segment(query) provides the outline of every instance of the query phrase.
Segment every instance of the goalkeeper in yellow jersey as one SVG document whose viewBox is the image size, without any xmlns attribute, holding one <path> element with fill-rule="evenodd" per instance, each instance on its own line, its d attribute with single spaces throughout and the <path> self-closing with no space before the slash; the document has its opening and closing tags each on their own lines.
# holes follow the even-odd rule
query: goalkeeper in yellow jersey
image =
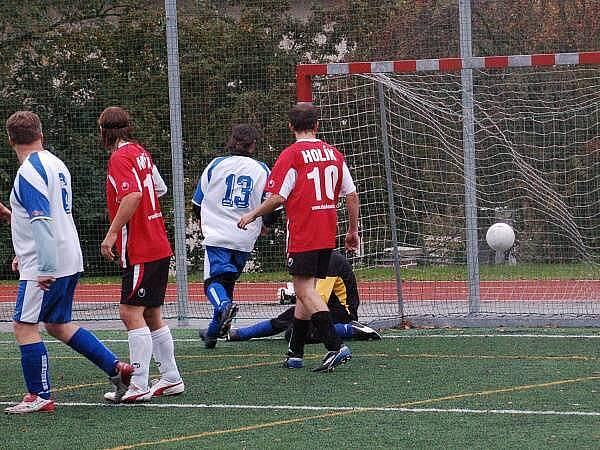
<svg viewBox="0 0 600 450">
<path fill-rule="evenodd" d="M 373 329 L 358 322 L 358 313 L 359 299 L 356 279 L 351 266 L 345 257 L 339 252 L 334 250 L 331 255 L 326 278 L 317 280 L 316 285 L 317 291 L 329 307 L 336 332 L 343 339 L 355 339 L 360 340 L 381 339 L 380 335 Z M 250 326 L 229 330 L 228 341 L 245 341 L 250 339 L 275 335 L 289 330 L 292 324 L 294 315 L 294 305 L 273 319 L 262 321 Z M 320 339 L 314 327 L 309 327 L 306 343 L 319 343 Z M 281 299 L 295 304 L 295 295 L 284 290 Z M 204 340 L 204 330 L 200 330 L 200 335 Z"/>
</svg>

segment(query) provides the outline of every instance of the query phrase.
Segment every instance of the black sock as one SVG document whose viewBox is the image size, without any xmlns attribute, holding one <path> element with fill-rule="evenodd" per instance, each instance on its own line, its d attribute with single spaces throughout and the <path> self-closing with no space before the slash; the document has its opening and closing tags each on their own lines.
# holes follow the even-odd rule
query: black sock
<svg viewBox="0 0 600 450">
<path fill-rule="evenodd" d="M 294 317 L 293 321 L 291 334 L 289 342 L 288 351 L 288 356 L 291 357 L 303 358 L 305 341 L 310 322 L 309 320 L 302 320 Z"/>
<path fill-rule="evenodd" d="M 311 320 L 322 340 L 325 346 L 328 351 L 338 351 L 342 345 L 342 339 L 336 334 L 331 317 L 330 311 L 320 311 L 315 313 L 311 316 Z"/>
</svg>

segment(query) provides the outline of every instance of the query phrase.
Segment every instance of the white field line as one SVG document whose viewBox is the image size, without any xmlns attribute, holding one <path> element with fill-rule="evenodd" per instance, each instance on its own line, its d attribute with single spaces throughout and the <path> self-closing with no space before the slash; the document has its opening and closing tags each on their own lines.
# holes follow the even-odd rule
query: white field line
<svg viewBox="0 0 600 450">
<path fill-rule="evenodd" d="M 545 338 L 568 339 L 600 339 L 600 334 L 585 335 L 535 334 L 446 334 L 423 334 L 419 335 L 382 335 L 383 339 L 404 339 L 427 338 Z M 174 338 L 173 342 L 199 342 L 201 338 Z M 108 343 L 128 343 L 128 339 L 99 339 L 103 342 Z M 0 345 L 16 345 L 16 341 L 12 340 L 2 340 Z M 284 338 L 276 336 L 275 337 L 259 338 L 251 339 L 254 340 L 278 340 Z M 44 343 L 48 344 L 61 343 L 61 341 L 55 340 L 44 340 Z"/>
<path fill-rule="evenodd" d="M 421 335 L 384 335 L 383 338 L 395 339 L 406 338 L 462 338 L 466 337 L 471 338 L 564 338 L 591 339 L 600 338 L 600 334 L 584 335 L 571 335 L 567 334 L 563 335 L 555 334 L 446 334 L 448 335 L 440 334 L 425 334 Z"/>
<path fill-rule="evenodd" d="M 567 416 L 589 416 L 600 417 L 600 412 L 588 411 L 523 410 L 511 409 L 481 409 L 459 408 L 419 408 L 385 407 L 339 406 L 284 405 L 251 405 L 229 404 L 185 404 L 153 403 L 119 404 L 84 402 L 56 402 L 56 406 L 69 407 L 88 407 L 149 408 L 210 409 L 266 410 L 336 411 L 379 412 L 437 413 L 478 414 L 501 414 L 524 415 Z M 0 405 L 14 405 L 16 402 L 0 402 Z"/>
</svg>

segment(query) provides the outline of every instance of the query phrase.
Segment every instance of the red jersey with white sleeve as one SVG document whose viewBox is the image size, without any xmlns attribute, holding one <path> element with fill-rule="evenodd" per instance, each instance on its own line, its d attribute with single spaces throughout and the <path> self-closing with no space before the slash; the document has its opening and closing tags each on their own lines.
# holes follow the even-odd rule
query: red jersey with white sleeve
<svg viewBox="0 0 600 450">
<path fill-rule="evenodd" d="M 336 206 L 339 197 L 357 191 L 343 156 L 336 148 L 318 139 L 300 139 L 283 151 L 277 160 L 267 181 L 266 192 L 280 195 L 286 199 L 284 204 L 287 218 L 288 238 L 287 249 L 288 253 L 295 253 L 336 247 L 337 216 Z"/>
<path fill-rule="evenodd" d="M 142 146 L 136 143 L 125 143 L 118 147 L 112 154 L 109 160 L 106 187 L 109 216 L 111 223 L 118 210 L 122 198 L 129 194 L 136 192 L 142 192 L 142 198 L 135 212 L 127 224 L 121 229 L 116 242 L 116 247 L 119 254 L 122 267 L 148 262 L 156 261 L 171 256 L 172 252 L 168 239 L 159 203 L 157 190 L 153 176 L 154 166 L 151 156 Z"/>
</svg>

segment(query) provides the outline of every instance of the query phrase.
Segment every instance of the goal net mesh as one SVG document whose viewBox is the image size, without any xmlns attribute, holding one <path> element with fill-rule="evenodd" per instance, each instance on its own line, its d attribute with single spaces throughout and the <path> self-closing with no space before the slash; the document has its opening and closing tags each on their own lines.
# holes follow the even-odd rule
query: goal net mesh
<svg viewBox="0 0 600 450">
<path fill-rule="evenodd" d="M 549 315 L 568 317 L 600 315 L 600 100 L 600 68 L 575 68 L 527 68 L 473 71 L 476 185 L 479 261 L 481 276 L 479 313 L 520 316 Z M 445 316 L 469 314 L 466 256 L 465 191 L 461 73 L 385 74 L 318 76 L 313 81 L 313 101 L 320 109 L 320 137 L 339 148 L 346 156 L 361 197 L 361 234 L 363 241 L 359 254 L 353 260 L 360 278 L 382 276 L 380 283 L 364 283 L 363 316 L 378 318 L 397 315 L 401 298 L 405 316 Z M 486 229 L 495 222 L 508 222 L 515 229 L 516 243 L 506 254 L 496 255 L 485 242 Z M 394 201 L 399 257 L 402 268 L 402 291 L 398 292 L 393 276 L 393 255 L 389 203 Z M 387 134 L 391 184 L 387 183 L 385 137 Z M 340 232 L 346 227 L 343 217 Z"/>
</svg>

